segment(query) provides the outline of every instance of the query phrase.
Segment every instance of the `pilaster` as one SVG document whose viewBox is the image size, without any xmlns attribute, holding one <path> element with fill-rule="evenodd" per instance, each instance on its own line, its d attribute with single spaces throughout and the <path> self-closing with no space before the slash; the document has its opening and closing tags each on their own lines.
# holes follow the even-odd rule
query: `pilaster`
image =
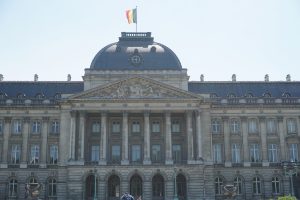
<svg viewBox="0 0 300 200">
<path fill-rule="evenodd" d="M 222 119 L 224 126 L 224 143 L 225 159 L 225 167 L 230 167 L 232 166 L 231 159 L 231 155 L 230 150 L 231 152 L 230 143 L 230 137 L 229 122 L 229 118 L 227 117 L 222 117 Z"/>
<path fill-rule="evenodd" d="M 100 148 L 101 148 L 100 155 L 99 165 L 106 165 L 107 163 L 106 155 L 107 143 L 107 114 L 106 112 L 102 112 L 101 115 L 101 131 Z"/>
<path fill-rule="evenodd" d="M 5 117 L 4 120 L 3 141 L 2 159 L 2 165 L 1 163 L 0 168 L 7 168 L 8 158 L 8 151 L 9 137 L 11 126 L 11 117 Z"/>
<path fill-rule="evenodd" d="M 165 136 L 166 148 L 166 155 L 165 164 L 167 165 L 171 165 L 173 164 L 172 153 L 172 143 L 171 126 L 171 114 L 169 111 L 165 113 L 165 130 L 166 138 Z"/>
<path fill-rule="evenodd" d="M 47 149 L 47 141 L 48 137 L 49 123 L 49 117 L 43 117 L 42 120 L 42 129 L 41 136 L 42 140 L 41 149 L 41 161 L 40 166 L 41 168 L 45 168 L 46 167 Z"/>
<path fill-rule="evenodd" d="M 127 165 L 129 164 L 128 153 L 128 114 L 127 112 L 123 112 L 122 130 L 122 156 L 121 165 Z"/>
<path fill-rule="evenodd" d="M 267 153 L 268 153 L 267 150 L 267 142 L 266 125 L 266 121 L 265 117 L 259 117 L 260 128 L 261 138 L 261 144 L 262 158 L 262 162 L 263 166 L 269 166 L 268 158 Z"/>
<path fill-rule="evenodd" d="M 145 111 L 144 114 L 144 157 L 143 164 L 145 165 L 149 165 L 151 164 L 150 153 L 150 132 L 149 115 L 150 115 L 148 111 Z"/>
<path fill-rule="evenodd" d="M 28 141 L 29 133 L 30 123 L 30 119 L 29 117 L 25 117 L 23 120 L 22 133 L 22 155 L 21 159 L 20 168 L 27 168 L 28 154 Z"/>
</svg>

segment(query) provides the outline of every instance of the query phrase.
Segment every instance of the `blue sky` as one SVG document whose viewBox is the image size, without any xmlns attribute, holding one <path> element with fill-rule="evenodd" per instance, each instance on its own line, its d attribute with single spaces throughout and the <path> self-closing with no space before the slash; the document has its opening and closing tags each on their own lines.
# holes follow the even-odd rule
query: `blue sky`
<svg viewBox="0 0 300 200">
<path fill-rule="evenodd" d="M 122 31 L 135 31 L 135 25 L 128 25 L 125 16 L 125 10 L 138 6 L 138 31 L 152 32 L 155 41 L 165 44 L 173 50 L 179 58 L 184 68 L 188 69 L 190 80 L 199 80 L 200 74 L 205 74 L 205 80 L 216 81 L 226 81 L 231 79 L 231 75 L 235 72 L 238 81 L 250 81 L 263 80 L 265 74 L 269 74 L 271 81 L 285 80 L 286 75 L 290 74 L 293 80 L 300 80 L 300 0 L 154 0 L 143 1 L 125 0 L 22 0 L 0 0 L 0 72 L 7 81 L 19 80 L 32 81 L 34 74 L 38 74 L 41 81 L 53 80 L 58 81 L 63 81 L 67 79 L 67 74 L 72 74 L 72 80 L 82 80 L 85 68 L 89 68 L 92 59 L 101 48 L 110 43 L 116 42 Z"/>
</svg>

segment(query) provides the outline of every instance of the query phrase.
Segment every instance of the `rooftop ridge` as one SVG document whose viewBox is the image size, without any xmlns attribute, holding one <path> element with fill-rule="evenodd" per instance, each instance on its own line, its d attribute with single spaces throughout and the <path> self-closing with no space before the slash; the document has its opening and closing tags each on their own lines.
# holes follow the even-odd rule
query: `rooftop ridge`
<svg viewBox="0 0 300 200">
<path fill-rule="evenodd" d="M 121 37 L 119 37 L 119 41 L 146 41 L 153 42 L 153 37 L 151 37 L 151 32 L 122 32 L 121 35 Z"/>
</svg>

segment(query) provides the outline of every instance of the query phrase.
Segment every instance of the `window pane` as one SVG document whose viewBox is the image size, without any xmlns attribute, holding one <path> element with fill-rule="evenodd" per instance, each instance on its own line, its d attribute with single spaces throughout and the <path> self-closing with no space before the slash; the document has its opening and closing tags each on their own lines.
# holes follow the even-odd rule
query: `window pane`
<svg viewBox="0 0 300 200">
<path fill-rule="evenodd" d="M 120 131 L 120 122 L 118 121 L 113 121 L 112 124 L 112 132 L 115 133 L 119 133 Z"/>
<path fill-rule="evenodd" d="M 35 164 L 39 163 L 40 150 L 39 145 L 32 145 L 31 147 L 30 164 Z"/>
<path fill-rule="evenodd" d="M 151 159 L 153 163 L 162 161 L 161 160 L 161 146 L 159 145 L 152 145 L 152 155 Z"/>
<path fill-rule="evenodd" d="M 152 132 L 155 133 L 159 133 L 160 131 L 160 122 L 158 121 L 153 121 L 152 124 Z"/>
<path fill-rule="evenodd" d="M 177 120 L 173 120 L 172 122 L 171 129 L 173 133 L 177 133 L 180 132 L 180 122 Z"/>
<path fill-rule="evenodd" d="M 92 124 L 92 133 L 100 133 L 101 129 L 101 125 L 100 121 L 94 121 Z"/>
<path fill-rule="evenodd" d="M 141 146 L 139 145 L 132 145 L 132 161 L 135 162 L 140 162 L 141 160 Z"/>
<path fill-rule="evenodd" d="M 100 146 L 98 145 L 92 145 L 91 150 L 91 161 L 95 161 L 93 162 L 98 161 L 99 161 Z"/>
<path fill-rule="evenodd" d="M 57 164 L 58 160 L 58 146 L 56 145 L 51 145 L 50 148 L 50 164 Z"/>
<path fill-rule="evenodd" d="M 222 163 L 222 144 L 213 144 L 213 152 L 214 150 L 213 155 L 213 159 L 215 163 Z"/>
<path fill-rule="evenodd" d="M 172 151 L 173 161 L 176 163 L 180 163 L 181 161 L 181 145 L 175 144 L 173 146 L 172 144 L 172 149 L 173 153 Z"/>
<path fill-rule="evenodd" d="M 113 145 L 112 148 L 112 162 L 119 162 L 120 160 L 120 145 Z"/>
</svg>

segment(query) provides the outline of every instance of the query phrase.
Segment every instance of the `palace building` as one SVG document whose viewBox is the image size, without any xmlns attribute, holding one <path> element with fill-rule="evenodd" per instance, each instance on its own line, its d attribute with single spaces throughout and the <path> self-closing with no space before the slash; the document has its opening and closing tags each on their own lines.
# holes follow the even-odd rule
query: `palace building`
<svg viewBox="0 0 300 200">
<path fill-rule="evenodd" d="M 33 81 L 0 81 L 0 199 L 25 199 L 25 185 L 42 185 L 39 198 L 53 200 L 118 200 L 127 191 L 136 198 L 141 196 L 142 200 L 165 200 L 178 199 L 182 200 L 221 199 L 234 193 L 236 199 L 267 199 L 292 193 L 300 197 L 299 159 L 300 139 L 300 82 L 292 81 L 288 74 L 286 81 L 269 81 L 267 74 L 264 81 L 237 81 L 234 74 L 231 81 L 205 81 L 203 76 L 197 81 L 189 81 L 188 73 L 172 50 L 160 43 L 155 42 L 150 32 L 141 32 L 133 33 L 123 32 L 118 42 L 107 45 L 96 54 L 89 68 L 84 69 L 83 81 L 71 81 L 70 77 L 65 81 L 39 81 L 37 75 Z"/>
</svg>

